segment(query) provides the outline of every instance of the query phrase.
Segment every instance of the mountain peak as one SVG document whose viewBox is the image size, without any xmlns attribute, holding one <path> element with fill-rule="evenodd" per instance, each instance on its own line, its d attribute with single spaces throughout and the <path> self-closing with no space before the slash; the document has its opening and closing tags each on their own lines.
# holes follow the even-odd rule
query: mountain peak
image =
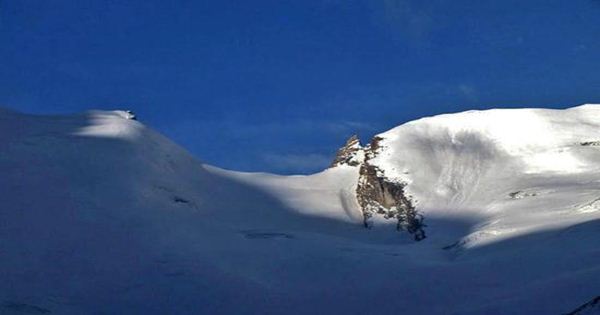
<svg viewBox="0 0 600 315">
<path fill-rule="evenodd" d="M 599 292 L 597 243 L 600 229 L 600 112 L 595 105 L 563 110 L 492 110 L 438 116 L 410 122 L 376 136 L 363 146 L 356 136 L 351 137 L 339 151 L 331 168 L 305 177 L 229 171 L 204 165 L 182 148 L 129 116 L 125 111 L 94 111 L 71 116 L 0 115 L 0 229 L 2 252 L 0 279 L 8 290 L 0 291 L 0 313 L 47 312 L 62 314 L 101 313 L 217 313 L 262 312 L 276 304 L 279 313 L 292 309 L 294 313 L 346 313 L 373 309 L 372 301 L 382 298 L 380 288 L 397 288 L 401 278 L 404 297 L 389 299 L 375 313 L 451 314 L 556 314 L 573 308 Z M 578 315 L 597 310 L 596 298 L 578 309 Z M 333 268 L 306 268 L 332 263 Z"/>
<path fill-rule="evenodd" d="M 355 134 L 350 137 L 340 149 L 338 149 L 337 153 L 330 167 L 335 167 L 341 165 L 357 166 L 361 163 L 364 158 L 362 154 L 362 147 L 360 143 L 359 137 Z"/>
</svg>

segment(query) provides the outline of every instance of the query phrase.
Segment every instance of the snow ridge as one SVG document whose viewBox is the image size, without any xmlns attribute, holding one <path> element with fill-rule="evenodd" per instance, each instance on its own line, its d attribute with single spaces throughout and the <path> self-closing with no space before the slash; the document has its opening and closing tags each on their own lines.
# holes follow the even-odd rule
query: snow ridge
<svg viewBox="0 0 600 315">
<path fill-rule="evenodd" d="M 531 109 L 501 109 L 434 116 L 407 123 L 378 135 L 366 149 L 354 138 L 331 168 L 309 176 L 287 176 L 229 171 L 202 163 L 181 147 L 135 120 L 128 111 L 96 111 L 64 116 L 34 116 L 0 109 L 0 309 L 0 313 L 115 314 L 256 314 L 265 312 L 298 314 L 329 313 L 438 314 L 561 314 L 600 292 L 600 256 L 598 245 L 600 226 L 600 105 L 586 105 L 563 110 Z M 428 237 L 414 243 L 418 230 L 411 230 L 410 215 L 417 220 L 422 214 Z M 392 297 L 374 305 L 383 295 Z M 397 233 L 398 225 L 410 233 Z M 365 210 L 373 215 L 365 220 Z"/>
</svg>

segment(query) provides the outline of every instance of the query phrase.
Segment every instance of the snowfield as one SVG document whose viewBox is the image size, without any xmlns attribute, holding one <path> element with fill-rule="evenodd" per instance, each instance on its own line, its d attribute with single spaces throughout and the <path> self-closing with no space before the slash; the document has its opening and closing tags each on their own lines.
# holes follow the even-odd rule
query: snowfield
<svg viewBox="0 0 600 315">
<path fill-rule="evenodd" d="M 427 238 L 417 243 L 406 233 L 396 231 L 394 222 L 380 221 L 371 229 L 366 229 L 355 194 L 360 169 L 355 166 L 341 165 L 310 176 L 283 176 L 261 173 L 241 173 L 206 165 L 163 136 L 141 124 L 125 111 L 94 111 L 68 116 L 35 116 L 0 109 L 0 314 L 482 314 L 569 314 L 600 294 L 600 105 L 585 105 L 564 110 L 530 109 L 502 109 L 443 115 L 412 121 L 381 134 L 381 147 L 373 162 L 389 179 L 408 184 L 405 189 L 425 219 Z M 586 304 L 579 314 L 600 314 L 598 305 Z"/>
</svg>

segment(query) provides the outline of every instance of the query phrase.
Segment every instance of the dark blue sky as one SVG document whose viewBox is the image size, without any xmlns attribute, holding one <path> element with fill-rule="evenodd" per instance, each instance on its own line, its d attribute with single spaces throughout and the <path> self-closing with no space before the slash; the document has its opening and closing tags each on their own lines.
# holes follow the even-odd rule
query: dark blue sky
<svg viewBox="0 0 600 315">
<path fill-rule="evenodd" d="M 432 1 L 385 0 L 369 1 L 334 0 L 312 1 L 228 1 L 0 0 L 0 105 L 27 112 L 40 113 L 76 112 L 91 108 L 104 109 L 127 108 L 134 110 L 143 122 L 162 132 L 208 163 L 231 169 L 285 173 L 312 172 L 326 167 L 338 146 L 350 135 L 357 132 L 365 142 L 375 134 L 412 119 L 440 113 L 496 107 L 547 107 L 562 108 L 586 102 L 600 102 L 600 0 Z"/>
</svg>

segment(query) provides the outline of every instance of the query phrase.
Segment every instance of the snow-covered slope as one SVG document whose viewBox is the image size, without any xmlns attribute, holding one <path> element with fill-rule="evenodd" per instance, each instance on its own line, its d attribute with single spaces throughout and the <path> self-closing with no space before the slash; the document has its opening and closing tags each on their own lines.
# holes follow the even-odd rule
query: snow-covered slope
<svg viewBox="0 0 600 315">
<path fill-rule="evenodd" d="M 371 229 L 363 228 L 363 212 L 355 194 L 361 176 L 360 163 L 341 164 L 311 176 L 283 176 L 234 172 L 202 164 L 177 145 L 133 119 L 129 113 L 94 111 L 72 116 L 35 116 L 0 110 L 0 314 L 217 314 L 347 313 L 352 314 L 559 314 L 570 312 L 600 293 L 600 167 L 600 106 L 588 105 L 560 111 L 536 109 L 475 111 L 421 119 L 380 134 L 379 148 L 370 161 L 391 181 L 401 183 L 419 213 L 423 215 L 428 238 L 418 243 L 396 229 L 393 221 L 382 219 Z"/>
<path fill-rule="evenodd" d="M 405 124 L 379 135 L 383 139 L 380 145 L 385 148 L 371 163 L 385 171 L 386 176 L 406 182 L 408 193 L 416 199 L 418 209 L 427 217 L 479 217 L 478 224 L 486 226 L 478 228 L 465 239 L 468 247 L 541 230 L 560 228 L 600 218 L 600 105 L 585 105 L 565 110 L 527 109 L 504 109 L 476 111 L 425 118 Z"/>
</svg>

